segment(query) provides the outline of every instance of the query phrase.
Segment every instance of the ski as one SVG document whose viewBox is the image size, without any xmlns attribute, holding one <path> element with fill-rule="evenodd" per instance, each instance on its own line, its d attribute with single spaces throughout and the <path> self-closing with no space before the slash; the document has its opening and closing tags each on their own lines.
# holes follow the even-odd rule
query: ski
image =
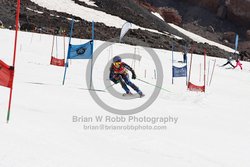
<svg viewBox="0 0 250 167">
<path fill-rule="evenodd" d="M 129 94 L 125 93 L 121 95 L 124 97 L 128 97 L 137 98 L 142 98 L 146 95 L 145 94 L 141 94 L 141 95 L 137 93 L 131 93 Z"/>
</svg>

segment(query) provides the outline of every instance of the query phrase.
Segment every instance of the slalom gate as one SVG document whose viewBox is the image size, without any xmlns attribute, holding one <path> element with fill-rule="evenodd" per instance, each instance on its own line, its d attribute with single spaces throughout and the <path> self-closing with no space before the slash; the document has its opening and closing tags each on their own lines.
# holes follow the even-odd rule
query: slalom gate
<svg viewBox="0 0 250 167">
<path fill-rule="evenodd" d="M 172 85 L 174 82 L 174 78 L 186 77 L 186 84 L 187 82 L 187 61 L 185 60 L 183 60 L 183 63 L 178 62 L 180 63 L 179 64 L 183 65 L 184 62 L 184 66 L 180 67 L 175 66 L 174 63 L 174 46 L 172 43 Z M 186 49 L 184 54 L 188 54 L 186 52 Z"/>
<path fill-rule="evenodd" d="M 206 88 L 205 84 L 206 82 L 206 49 L 204 49 L 204 84 L 200 86 L 194 84 L 190 81 L 191 77 L 193 57 L 193 48 L 191 54 L 190 66 L 189 77 L 187 87 L 189 91 L 205 92 Z"/>
<path fill-rule="evenodd" d="M 60 59 L 58 55 L 58 41 L 57 36 L 54 35 L 53 37 L 52 46 L 51 57 L 50 64 L 55 66 L 64 67 L 65 65 L 65 34 L 63 38 L 64 54 L 63 59 Z M 56 47 L 56 52 L 54 57 L 54 55 L 54 47 Z M 56 46 L 55 44 L 56 42 Z"/>
<path fill-rule="evenodd" d="M 63 80 L 62 84 L 64 85 L 66 77 L 68 65 L 69 59 L 73 59 L 77 60 L 82 59 L 89 59 L 91 62 L 90 81 L 89 86 L 91 90 L 92 86 L 92 80 L 93 62 L 93 58 L 94 40 L 94 21 L 92 21 L 92 38 L 89 42 L 82 44 L 75 45 L 71 44 L 71 41 L 73 33 L 74 24 L 74 20 L 72 19 L 70 31 L 70 36 L 68 48 L 68 51 L 66 59 L 65 69 L 64 73 Z"/>
</svg>

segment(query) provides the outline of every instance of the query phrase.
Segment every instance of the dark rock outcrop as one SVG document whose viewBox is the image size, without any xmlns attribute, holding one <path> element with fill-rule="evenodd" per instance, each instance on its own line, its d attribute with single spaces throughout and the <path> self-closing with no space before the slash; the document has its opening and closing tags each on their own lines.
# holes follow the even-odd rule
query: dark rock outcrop
<svg viewBox="0 0 250 167">
<path fill-rule="evenodd" d="M 157 12 L 158 10 L 158 12 L 164 19 L 167 23 L 174 23 L 176 25 L 180 25 L 182 22 L 182 18 L 179 14 L 177 10 L 173 9 L 174 8 L 160 7 L 162 8 L 158 8 Z"/>
<path fill-rule="evenodd" d="M 248 0 L 186 0 L 189 2 L 193 4 L 201 6 L 209 9 L 215 13 L 217 14 L 217 16 L 223 19 L 227 19 L 236 23 L 243 26 L 250 28 L 250 1 Z"/>
<path fill-rule="evenodd" d="M 223 35 L 223 40 L 226 40 L 230 42 L 230 43 L 234 43 L 235 42 L 235 38 L 236 34 L 235 32 L 225 32 Z"/>
<path fill-rule="evenodd" d="M 227 14 L 229 19 L 243 26 L 250 28 L 250 1 L 248 0 L 226 0 L 227 2 L 228 14 Z"/>
</svg>

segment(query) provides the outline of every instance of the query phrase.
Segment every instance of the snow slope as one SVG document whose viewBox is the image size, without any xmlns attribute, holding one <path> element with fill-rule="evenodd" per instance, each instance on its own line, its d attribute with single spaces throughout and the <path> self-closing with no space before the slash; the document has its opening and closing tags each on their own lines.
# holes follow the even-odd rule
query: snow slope
<svg viewBox="0 0 250 167">
<path fill-rule="evenodd" d="M 185 78 L 175 79 L 175 84 L 171 85 L 171 51 L 154 49 L 161 61 L 164 72 L 164 81 L 163 86 L 172 92 L 161 91 L 160 95 L 154 103 L 144 111 L 134 117 L 175 117 L 179 120 L 175 123 L 170 121 L 166 123 L 167 129 L 157 130 L 85 130 L 83 125 L 98 125 L 102 124 L 109 125 L 156 125 L 163 128 L 163 123 L 151 124 L 147 122 L 104 122 L 100 123 L 94 122 L 77 123 L 72 120 L 73 116 L 93 117 L 98 116 L 116 116 L 104 110 L 94 102 L 86 88 L 85 76 L 87 60 L 71 61 L 65 86 L 61 85 L 64 68 L 49 65 L 52 42 L 52 36 L 31 33 L 21 32 L 19 37 L 16 69 L 13 94 L 13 103 L 11 113 L 11 119 L 9 124 L 5 124 L 9 88 L 0 87 L 0 132 L 1 136 L 0 143 L 0 167 L 67 167 L 71 166 L 78 167 L 82 166 L 97 167 L 101 166 L 106 167 L 114 166 L 125 167 L 163 167 L 167 165 L 175 167 L 233 167 L 237 166 L 246 167 L 250 165 L 249 155 L 250 151 L 250 132 L 249 111 L 250 79 L 249 75 L 250 63 L 243 62 L 244 71 L 216 67 L 212 84 L 207 89 L 207 94 L 186 91 Z M 150 57 L 143 48 L 126 45 L 114 44 L 103 51 L 95 64 L 93 82 L 96 88 L 104 90 L 103 79 L 103 70 L 109 60 L 115 55 L 123 53 L 135 53 L 143 56 L 140 62 L 135 62 L 135 69 L 138 77 L 155 84 L 154 73 L 155 66 Z M 145 102 L 154 88 L 137 80 L 132 80 L 146 93 L 146 97 L 142 99 L 122 100 L 115 98 L 108 93 L 97 92 L 100 97 L 107 103 L 116 107 L 130 108 Z M 10 64 L 12 60 L 12 49 L 14 32 L 0 29 L 0 37 L 0 59 Z M 200 85 L 203 81 L 199 81 L 199 67 L 203 61 L 202 56 L 195 55 L 192 77 L 192 82 Z M 63 57 L 63 44 L 61 36 L 58 40 L 58 57 Z M 175 52 L 175 60 L 181 60 L 181 53 Z M 82 43 L 87 40 L 73 39 L 73 43 Z M 95 41 L 95 49 L 103 43 L 102 41 Z M 225 59 L 217 59 L 217 65 L 224 63 Z M 115 89 L 122 92 L 120 85 L 115 85 Z M 211 63 L 214 58 L 208 57 Z M 130 66 L 132 61 L 126 61 Z M 148 75 L 144 75 L 146 69 Z"/>
<path fill-rule="evenodd" d="M 231 48 L 221 44 L 215 42 L 207 39 L 198 35 L 188 31 L 172 23 L 167 23 L 175 29 L 184 34 L 193 40 L 200 43 L 200 42 L 203 43 L 208 43 L 210 45 L 217 46 L 217 47 L 222 49 L 226 51 L 234 53 L 235 51 L 235 50 Z M 150 12 L 154 15 L 164 21 L 164 20 L 159 13 L 155 12 Z"/>
<path fill-rule="evenodd" d="M 171 23 L 167 23 L 171 26 L 180 32 L 181 32 L 192 39 L 192 40 L 203 43 L 208 43 L 210 45 L 217 46 L 217 47 L 222 49 L 226 51 L 234 53 L 235 51 L 235 50 L 231 48 L 221 44 L 215 42 L 210 40 L 206 39 L 205 38 L 193 33 L 186 30 L 178 26 Z"/>
<path fill-rule="evenodd" d="M 164 21 L 164 19 L 159 13 L 155 12 L 151 12 L 152 14 Z"/>
<path fill-rule="evenodd" d="M 97 5 L 95 5 L 95 2 L 90 0 L 79 0 L 82 2 L 86 3 L 88 5 L 92 6 L 97 7 Z"/>
</svg>

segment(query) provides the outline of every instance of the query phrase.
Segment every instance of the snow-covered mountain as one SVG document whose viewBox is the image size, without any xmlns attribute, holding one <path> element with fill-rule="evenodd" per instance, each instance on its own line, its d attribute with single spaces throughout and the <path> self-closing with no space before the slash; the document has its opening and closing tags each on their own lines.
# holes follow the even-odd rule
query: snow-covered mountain
<svg viewBox="0 0 250 167">
<path fill-rule="evenodd" d="M 118 41 L 118 37 L 120 32 L 120 29 L 125 22 L 128 21 L 133 23 L 133 29 L 124 37 L 124 42 L 129 44 L 143 46 L 148 46 L 158 48 L 170 49 L 173 41 L 176 51 L 183 51 L 185 46 L 186 45 L 190 45 L 192 40 L 198 42 L 196 52 L 202 54 L 204 48 L 209 48 L 208 51 L 211 56 L 220 57 L 228 57 L 228 49 L 222 48 L 216 44 L 206 41 L 210 46 L 201 42 L 202 40 L 192 39 L 180 30 L 168 24 L 154 14 L 146 8 L 144 8 L 141 4 L 133 0 L 123 1 L 101 1 L 97 0 L 93 1 L 65 0 L 54 1 L 40 0 L 25 0 L 22 1 L 20 18 L 21 30 L 25 30 L 46 33 L 52 33 L 57 32 L 58 29 L 63 30 L 68 34 L 69 32 L 70 19 L 73 18 L 78 21 L 76 22 L 75 27 L 74 37 L 83 38 L 90 38 L 91 34 L 91 21 L 96 21 L 95 34 L 96 39 Z M 5 1 L 1 7 L 3 11 L 9 8 L 11 9 L 4 12 L 0 13 L 0 19 L 5 23 L 6 27 L 10 26 L 14 27 L 14 14 L 8 11 L 15 11 L 14 4 L 16 2 L 9 1 Z M 176 36 L 181 38 L 172 38 Z"/>
</svg>

